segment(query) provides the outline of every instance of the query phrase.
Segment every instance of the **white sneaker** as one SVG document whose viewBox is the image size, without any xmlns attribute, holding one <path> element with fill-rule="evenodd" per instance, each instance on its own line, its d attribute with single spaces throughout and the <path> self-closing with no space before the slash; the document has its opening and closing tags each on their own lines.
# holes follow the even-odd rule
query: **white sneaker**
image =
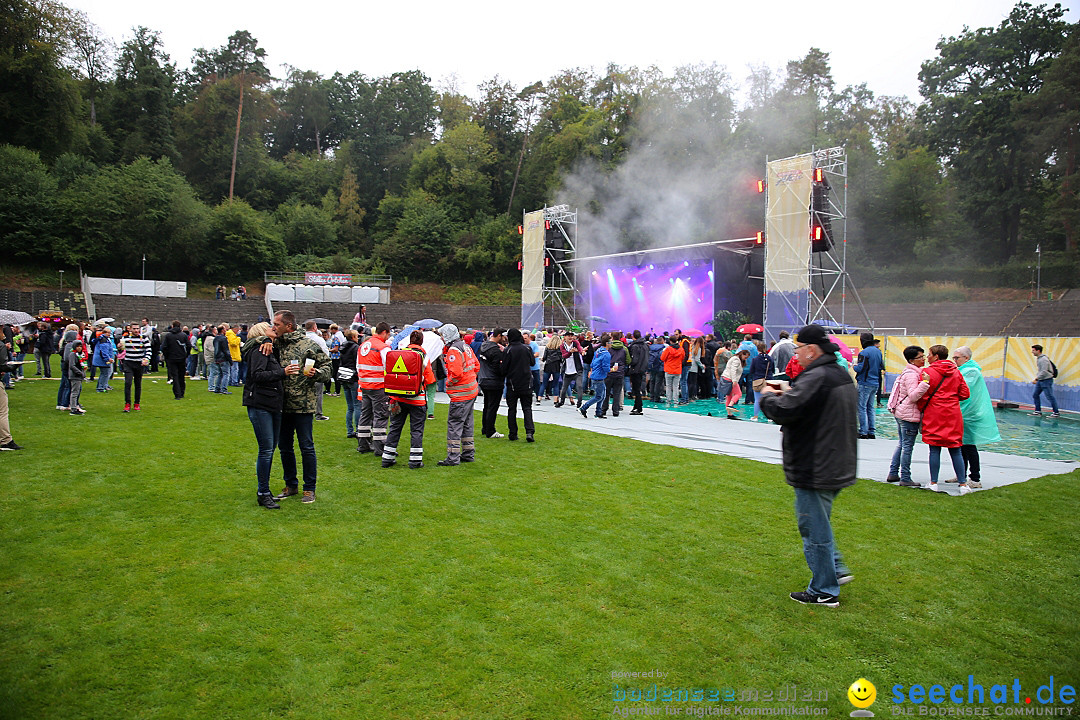
<svg viewBox="0 0 1080 720">
<path fill-rule="evenodd" d="M 926 487 L 930 490 L 937 492 L 945 492 L 944 488 L 939 487 L 939 483 L 929 483 Z"/>
<path fill-rule="evenodd" d="M 489 437 L 492 438 L 501 438 L 505 437 L 502 433 L 496 432 Z"/>
<path fill-rule="evenodd" d="M 974 491 L 966 484 L 960 485 L 959 490 L 960 495 L 964 495 L 969 494 Z"/>
</svg>

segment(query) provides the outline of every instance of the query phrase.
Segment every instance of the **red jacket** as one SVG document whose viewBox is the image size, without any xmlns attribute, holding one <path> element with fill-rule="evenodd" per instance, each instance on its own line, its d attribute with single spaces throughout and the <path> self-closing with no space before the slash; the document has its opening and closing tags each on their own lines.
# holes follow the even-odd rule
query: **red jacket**
<svg viewBox="0 0 1080 720">
<path fill-rule="evenodd" d="M 949 448 L 956 448 L 962 446 L 963 428 L 963 420 L 959 404 L 960 400 L 966 400 L 970 395 L 970 391 L 962 375 L 954 363 L 949 360 L 937 360 L 923 370 L 930 376 L 929 387 L 922 399 L 931 398 L 923 408 L 922 431 L 923 441 L 930 445 Z"/>
</svg>

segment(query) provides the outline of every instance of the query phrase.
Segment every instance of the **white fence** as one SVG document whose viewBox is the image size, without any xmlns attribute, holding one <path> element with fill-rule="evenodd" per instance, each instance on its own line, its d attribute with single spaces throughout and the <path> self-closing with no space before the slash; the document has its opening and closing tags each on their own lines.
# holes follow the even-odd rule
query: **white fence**
<svg viewBox="0 0 1080 720">
<path fill-rule="evenodd" d="M 335 303 L 376 304 L 389 301 L 389 289 L 369 286 L 306 285 L 302 284 L 287 284 L 267 283 L 266 288 L 266 298 L 273 302 L 320 302 Z M 387 297 L 383 299 L 384 291 Z"/>
<path fill-rule="evenodd" d="M 85 294 L 114 295 L 155 297 L 170 297 L 187 298 L 187 282 L 92 277 L 86 276 L 84 286 Z"/>
</svg>

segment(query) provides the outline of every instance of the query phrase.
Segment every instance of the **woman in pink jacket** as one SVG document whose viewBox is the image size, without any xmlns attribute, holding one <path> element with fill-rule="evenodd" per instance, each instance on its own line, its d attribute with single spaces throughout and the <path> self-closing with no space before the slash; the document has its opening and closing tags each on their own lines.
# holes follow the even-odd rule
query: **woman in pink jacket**
<svg viewBox="0 0 1080 720">
<path fill-rule="evenodd" d="M 914 444 L 917 439 L 923 414 L 917 404 L 929 389 L 929 384 L 922 379 L 925 354 L 923 348 L 913 345 L 905 348 L 903 352 L 907 365 L 895 382 L 889 397 L 887 408 L 896 417 L 899 440 L 891 462 L 887 482 L 896 482 L 905 487 L 920 487 L 920 484 L 911 480 L 910 464 Z"/>
<path fill-rule="evenodd" d="M 923 379 L 929 382 L 929 390 L 919 402 L 923 412 L 922 434 L 924 440 L 930 447 L 929 465 L 930 471 L 930 483 L 928 488 L 935 491 L 944 491 L 937 483 L 940 466 L 940 452 L 942 447 L 948 448 L 954 470 L 959 481 L 960 495 L 972 492 L 966 483 L 966 470 L 962 456 L 963 420 L 959 402 L 970 397 L 970 391 L 960 371 L 949 358 L 949 349 L 942 345 L 930 346 L 928 353 L 931 364 L 924 370 Z"/>
</svg>

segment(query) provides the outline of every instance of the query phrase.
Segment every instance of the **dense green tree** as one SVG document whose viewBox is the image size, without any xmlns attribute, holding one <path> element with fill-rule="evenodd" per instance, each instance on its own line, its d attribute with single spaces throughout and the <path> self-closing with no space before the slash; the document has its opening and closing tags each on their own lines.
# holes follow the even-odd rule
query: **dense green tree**
<svg viewBox="0 0 1080 720">
<path fill-rule="evenodd" d="M 45 0 L 0 0 L 0 125 L 0 143 L 9 143 L 39 151 L 45 158 L 53 158 L 71 148 L 77 132 L 77 118 L 81 103 L 77 83 L 62 63 L 70 30 L 69 15 L 63 5 Z"/>
<path fill-rule="evenodd" d="M 278 224 L 288 254 L 329 255 L 334 253 L 337 248 L 337 227 L 331 214 L 320 207 L 296 202 L 280 204 L 275 212 L 275 219 Z"/>
<path fill-rule="evenodd" d="M 456 222 L 471 220 L 475 216 L 492 213 L 491 178 L 488 172 L 498 155 L 488 142 L 486 133 L 475 123 L 462 123 L 447 131 L 437 143 L 425 149 L 416 156 L 409 172 L 408 184 L 410 188 L 422 189 L 441 200 Z"/>
<path fill-rule="evenodd" d="M 57 184 L 35 150 L 5 144 L 0 146 L 0 255 L 10 258 L 30 258 L 45 259 L 51 257 L 57 216 L 55 201 Z"/>
<path fill-rule="evenodd" d="M 388 196 L 380 206 L 380 216 L 385 204 L 388 217 L 396 217 L 392 230 L 377 241 L 374 251 L 390 272 L 396 276 L 403 276 L 412 280 L 426 280 L 444 277 L 450 266 L 451 253 L 457 230 L 446 207 L 437 198 L 422 190 L 414 190 L 403 197 L 392 199 Z"/>
<path fill-rule="evenodd" d="M 372 244 L 364 228 L 365 209 L 360 205 L 356 175 L 350 168 L 345 168 L 340 187 L 340 194 L 333 203 L 333 216 L 338 228 L 338 247 L 364 257 L 371 254 Z"/>
<path fill-rule="evenodd" d="M 109 130 L 116 143 L 122 161 L 127 162 L 143 155 L 153 159 L 165 157 L 175 162 L 179 157 L 175 144 L 172 119 L 175 78 L 176 71 L 163 49 L 160 33 L 138 26 L 133 38 L 123 44 L 117 63 L 117 76 L 109 114 Z"/>
<path fill-rule="evenodd" d="M 153 161 L 141 156 L 130 164 L 103 168 L 98 172 L 78 175 L 60 195 L 58 200 L 65 226 L 57 245 L 56 254 L 68 264 L 79 264 L 130 274 L 141 270 L 141 257 L 146 255 L 148 272 L 174 273 L 202 265 L 205 255 L 208 210 L 197 199 L 192 189 L 166 158 Z"/>
<path fill-rule="evenodd" d="M 290 68 L 286 84 L 272 93 L 281 111 L 273 128 L 273 140 L 270 151 L 273 157 L 282 158 L 290 152 L 311 153 L 321 156 L 328 149 L 323 138 L 326 133 L 330 115 L 328 83 L 318 73 Z"/>
<path fill-rule="evenodd" d="M 1021 127 L 1022 100 L 1039 91 L 1045 73 L 1063 46 L 1066 25 L 1061 19 L 1064 12 L 1060 4 L 1050 7 L 1020 2 L 997 28 L 967 29 L 960 35 L 941 40 L 937 46 L 938 56 L 923 63 L 920 73 L 920 91 L 927 101 L 919 108 L 930 149 L 948 160 L 949 171 L 960 194 L 962 209 L 980 232 L 993 239 L 992 247 L 979 248 L 981 256 L 1004 261 L 1017 252 L 1023 211 L 1043 203 L 1036 178 L 1045 170 L 1046 158 L 1033 147 L 1032 137 Z"/>
<path fill-rule="evenodd" d="M 225 279 L 230 278 L 241 279 L 261 274 L 265 270 L 283 267 L 286 256 L 286 249 L 277 227 L 272 218 L 266 214 L 256 210 L 242 200 L 228 201 L 224 200 L 211 211 L 208 233 L 208 252 L 205 267 L 208 277 Z"/>
</svg>

